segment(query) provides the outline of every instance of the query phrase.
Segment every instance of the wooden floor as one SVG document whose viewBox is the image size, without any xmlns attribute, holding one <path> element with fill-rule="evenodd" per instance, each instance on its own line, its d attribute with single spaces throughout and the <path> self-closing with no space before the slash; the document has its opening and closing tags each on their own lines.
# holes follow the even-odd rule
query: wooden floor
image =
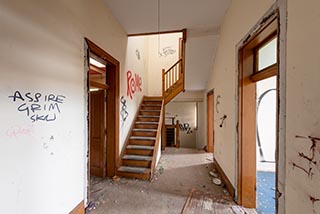
<svg viewBox="0 0 320 214">
<path fill-rule="evenodd" d="M 211 213 L 218 214 L 256 214 L 256 211 L 253 209 L 246 209 L 240 206 L 235 205 L 235 204 L 230 197 L 231 196 L 218 196 L 214 194 L 209 192 L 204 192 L 199 190 L 193 189 L 195 190 L 191 190 L 188 198 L 181 213 L 184 214 L 213 214 Z"/>
</svg>

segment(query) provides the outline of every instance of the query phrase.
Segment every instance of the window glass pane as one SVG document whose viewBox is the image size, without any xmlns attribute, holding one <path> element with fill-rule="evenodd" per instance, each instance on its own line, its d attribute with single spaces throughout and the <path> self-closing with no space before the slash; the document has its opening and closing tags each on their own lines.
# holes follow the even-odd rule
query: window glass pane
<svg viewBox="0 0 320 214">
<path fill-rule="evenodd" d="M 277 61 L 277 38 L 275 38 L 269 42 L 265 45 L 261 47 L 258 51 L 258 71 L 259 71 L 267 67 L 276 63 Z"/>
</svg>

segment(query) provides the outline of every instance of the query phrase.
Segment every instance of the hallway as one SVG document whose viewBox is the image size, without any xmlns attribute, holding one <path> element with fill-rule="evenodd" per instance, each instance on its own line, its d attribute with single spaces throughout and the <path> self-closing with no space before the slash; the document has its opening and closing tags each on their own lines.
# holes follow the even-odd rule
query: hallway
<svg viewBox="0 0 320 214">
<path fill-rule="evenodd" d="M 231 202 L 232 200 L 224 188 L 213 184 L 209 171 L 213 169 L 212 154 L 206 153 L 202 150 L 188 149 L 182 148 L 178 149 L 174 148 L 167 148 L 163 153 L 157 168 L 157 171 L 153 182 L 122 178 L 113 181 L 112 179 L 100 179 L 96 177 L 92 179 L 91 200 L 94 201 L 96 209 L 92 210 L 89 214 L 122 213 L 135 213 L 139 214 L 146 213 L 181 213 L 189 194 L 190 190 L 195 189 L 204 192 L 209 192 L 215 196 L 225 199 Z"/>
</svg>

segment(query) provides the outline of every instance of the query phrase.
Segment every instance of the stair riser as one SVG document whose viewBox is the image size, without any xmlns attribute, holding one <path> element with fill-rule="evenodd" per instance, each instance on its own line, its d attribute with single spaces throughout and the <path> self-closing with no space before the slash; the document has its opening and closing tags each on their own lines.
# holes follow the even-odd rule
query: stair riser
<svg viewBox="0 0 320 214">
<path fill-rule="evenodd" d="M 150 146 L 154 146 L 155 142 L 154 140 L 129 140 L 129 144 L 134 145 L 143 145 Z"/>
<path fill-rule="evenodd" d="M 156 111 L 141 111 L 140 110 L 139 115 L 146 115 L 155 116 L 159 116 L 160 114 L 160 112 Z"/>
<path fill-rule="evenodd" d="M 151 167 L 151 161 L 145 161 L 131 160 L 127 160 L 123 159 L 122 162 L 123 165 L 125 166 L 140 167 Z"/>
<path fill-rule="evenodd" d="M 158 127 L 158 125 L 156 124 L 135 124 L 134 128 L 147 129 L 157 129 Z"/>
<path fill-rule="evenodd" d="M 117 172 L 118 177 L 119 176 L 126 177 L 135 178 L 147 180 L 150 179 L 150 173 L 148 174 L 141 174 L 126 172 Z"/>
<path fill-rule="evenodd" d="M 141 106 L 141 109 L 144 110 L 161 110 L 161 106 Z"/>
<path fill-rule="evenodd" d="M 143 104 L 150 105 L 161 105 L 162 103 L 162 101 L 156 101 L 147 100 L 143 101 Z"/>
<path fill-rule="evenodd" d="M 153 150 L 149 150 L 133 149 L 126 149 L 126 154 L 129 155 L 137 155 L 152 156 L 153 154 Z"/>
<path fill-rule="evenodd" d="M 139 117 L 138 116 L 137 121 L 148 122 L 158 122 L 159 121 L 159 117 L 153 117 L 155 118 L 151 117 Z"/>
<path fill-rule="evenodd" d="M 152 132 L 138 131 L 132 131 L 132 136 L 141 136 L 152 137 L 156 137 L 157 132 L 156 134 L 156 132 Z"/>
</svg>

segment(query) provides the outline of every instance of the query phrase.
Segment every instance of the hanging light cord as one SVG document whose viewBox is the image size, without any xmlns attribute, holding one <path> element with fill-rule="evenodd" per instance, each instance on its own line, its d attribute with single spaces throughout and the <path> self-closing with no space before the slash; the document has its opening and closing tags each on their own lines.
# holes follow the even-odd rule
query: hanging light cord
<svg viewBox="0 0 320 214">
<path fill-rule="evenodd" d="M 158 0 L 158 52 L 160 56 L 160 0 Z"/>
</svg>

